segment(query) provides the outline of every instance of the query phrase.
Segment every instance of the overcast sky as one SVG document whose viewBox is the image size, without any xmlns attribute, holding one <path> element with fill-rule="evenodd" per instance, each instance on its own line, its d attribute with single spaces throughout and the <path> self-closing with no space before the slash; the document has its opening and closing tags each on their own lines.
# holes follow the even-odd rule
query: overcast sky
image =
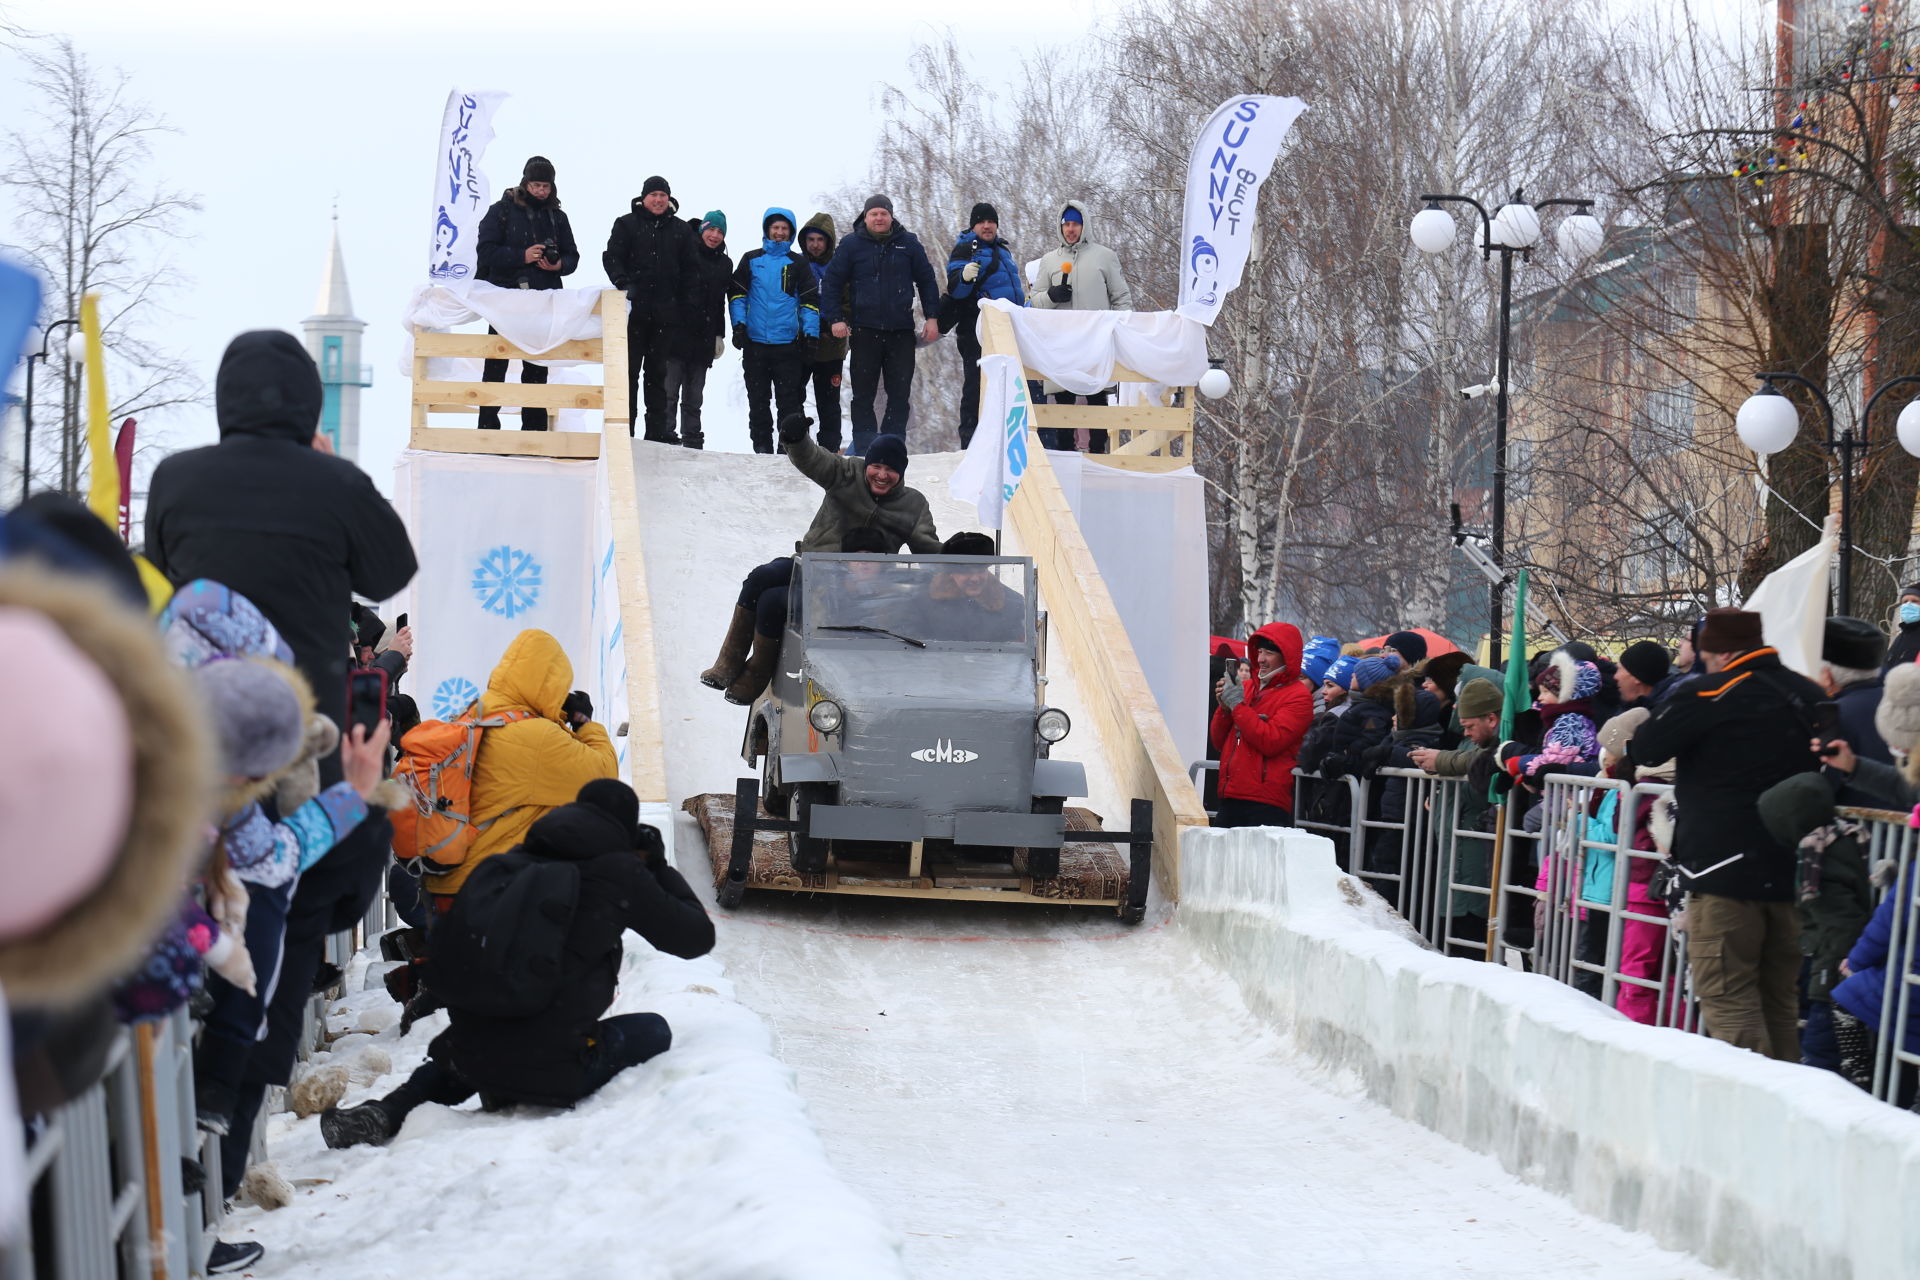
<svg viewBox="0 0 1920 1280">
<path fill-rule="evenodd" d="M 167 181 L 198 195 L 204 205 L 178 258 L 192 284 L 171 300 L 179 318 L 161 336 L 193 358 L 208 386 L 226 341 L 247 328 L 293 330 L 315 309 L 335 199 L 355 309 L 369 325 L 363 359 L 374 366 L 375 385 L 363 394 L 361 463 L 385 489 L 407 429 L 407 385 L 399 367 L 400 315 L 411 288 L 423 278 L 435 171 L 434 138 L 449 88 L 508 90 L 483 170 L 495 193 L 514 182 L 527 155 L 550 156 L 583 256 L 570 285 L 604 284 L 599 261 L 608 228 L 652 172 L 667 175 L 686 213 L 724 209 L 734 256 L 757 245 L 759 214 L 772 203 L 811 215 L 818 194 L 864 174 L 874 141 L 878 85 L 906 81 L 909 50 L 953 24 L 984 78 L 1010 78 L 1024 53 L 1083 34 L 1107 0 L 972 0 L 964 6 L 886 4 L 849 7 L 759 3 L 428 3 L 342 0 L 321 8 L 263 5 L 254 0 L 0 0 L 0 14 L 31 30 L 65 32 L 97 66 L 128 71 L 135 91 L 180 131 L 158 145 Z M 709 375 L 707 432 L 710 448 L 747 448 L 738 363 L 731 352 Z M 172 445 L 208 442 L 215 437 L 211 405 L 161 422 Z M 0 53 L 0 123 L 17 128 L 29 108 L 10 56 Z M 965 211 L 900 209 L 909 226 L 950 233 Z"/>
</svg>

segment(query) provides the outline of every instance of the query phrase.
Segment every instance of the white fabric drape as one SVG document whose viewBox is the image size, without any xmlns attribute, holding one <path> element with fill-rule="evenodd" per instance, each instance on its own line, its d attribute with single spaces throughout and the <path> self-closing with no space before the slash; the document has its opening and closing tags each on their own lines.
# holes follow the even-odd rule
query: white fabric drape
<svg viewBox="0 0 1920 1280">
<path fill-rule="evenodd" d="M 1766 576 L 1749 597 L 1742 608 L 1761 615 L 1765 642 L 1777 650 L 1783 665 L 1813 680 L 1820 670 L 1829 595 L 1829 574 L 1838 548 L 1837 517 L 1827 517 L 1819 543 Z"/>
<path fill-rule="evenodd" d="M 522 350 L 537 355 L 570 340 L 591 339 L 602 335 L 602 321 L 592 310 L 602 291 L 595 289 L 506 289 L 485 282 L 467 281 L 417 286 L 407 304 L 402 323 L 416 329 L 447 330 L 482 320 Z"/>
<path fill-rule="evenodd" d="M 1021 355 L 1027 366 L 1075 395 L 1093 395 L 1115 384 L 1114 367 L 1119 363 L 1157 384 L 1192 385 L 1208 370 L 1205 325 L 1172 312 L 1078 311 L 1023 308 L 995 298 L 980 305 L 1000 308 L 1011 317 Z"/>
</svg>

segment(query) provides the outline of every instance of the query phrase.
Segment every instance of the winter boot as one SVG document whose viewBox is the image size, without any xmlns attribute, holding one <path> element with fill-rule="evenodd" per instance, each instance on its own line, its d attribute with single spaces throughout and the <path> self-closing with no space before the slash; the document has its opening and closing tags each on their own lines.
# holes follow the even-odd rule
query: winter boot
<svg viewBox="0 0 1920 1280">
<path fill-rule="evenodd" d="M 216 1240 L 208 1257 L 205 1270 L 208 1275 L 228 1274 L 240 1271 L 254 1264 L 264 1255 L 264 1247 L 256 1242 L 244 1241 L 233 1243 Z"/>
<path fill-rule="evenodd" d="M 235 1089 L 221 1081 L 202 1079 L 195 1083 L 197 1126 L 202 1131 L 223 1136 L 229 1132 L 237 1105 L 237 1095 Z"/>
<path fill-rule="evenodd" d="M 408 1035 L 416 1021 L 445 1007 L 426 985 L 419 985 L 409 1000 L 405 1002 L 399 1023 L 399 1029 L 402 1036 Z"/>
<path fill-rule="evenodd" d="M 749 646 L 753 637 L 755 616 L 753 611 L 736 604 L 730 625 L 718 657 L 713 665 L 700 675 L 701 682 L 710 688 L 724 690 L 738 679 L 746 663 Z"/>
<path fill-rule="evenodd" d="M 324 1142 L 329 1148 L 340 1149 L 356 1145 L 385 1145 L 398 1133 L 399 1125 L 380 1100 L 376 1099 L 353 1107 L 327 1109 L 320 1116 L 320 1126 Z"/>
<path fill-rule="evenodd" d="M 780 645 L 779 639 L 756 632 L 753 637 L 753 648 L 745 667 L 725 691 L 726 701 L 739 706 L 750 706 L 766 688 L 777 663 Z"/>
</svg>

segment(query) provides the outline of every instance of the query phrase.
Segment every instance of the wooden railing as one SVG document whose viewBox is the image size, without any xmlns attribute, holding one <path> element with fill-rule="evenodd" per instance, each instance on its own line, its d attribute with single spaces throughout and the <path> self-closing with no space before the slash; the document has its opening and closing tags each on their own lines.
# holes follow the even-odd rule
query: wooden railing
<svg viewBox="0 0 1920 1280">
<path fill-rule="evenodd" d="M 1177 387 L 1168 393 L 1179 401 L 1171 407 L 1147 405 L 1034 405 L 1035 427 L 1050 430 L 1103 429 L 1109 432 L 1111 453 L 1087 455 L 1088 460 L 1123 469 L 1162 472 L 1193 465 L 1194 387 Z M 1123 366 L 1114 366 L 1115 383 L 1150 382 L 1144 375 Z M 1030 382 L 1040 381 L 1043 375 L 1029 368 L 1024 373 Z"/>
</svg>

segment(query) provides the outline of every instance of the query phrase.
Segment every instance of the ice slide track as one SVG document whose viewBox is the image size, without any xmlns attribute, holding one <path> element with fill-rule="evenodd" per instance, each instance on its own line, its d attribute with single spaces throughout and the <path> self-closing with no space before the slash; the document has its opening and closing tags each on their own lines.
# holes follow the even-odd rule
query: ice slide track
<svg viewBox="0 0 1920 1280">
<path fill-rule="evenodd" d="M 719 953 L 740 999 L 768 1021 L 838 1171 L 900 1229 L 913 1276 L 1659 1277 L 1690 1280 L 1716 1274 L 1515 1180 L 1495 1164 L 1385 1111 L 1339 1082 L 1313 1078 L 1183 936 L 1163 895 L 1138 929 L 1073 909 L 761 893 L 719 919 Z M 673 823 L 676 860 L 707 893 L 707 857 L 698 825 L 676 807 L 687 795 L 733 790 L 745 713 L 696 681 L 717 646 L 745 571 L 786 550 L 811 517 L 819 495 L 782 457 L 708 454 L 637 443 L 625 499 L 620 457 L 611 458 L 610 499 L 640 543 L 620 572 L 628 641 L 649 651 L 631 684 L 634 781 Z M 1061 753 L 1087 763 L 1094 811 L 1123 815 L 1130 760 L 1117 769 L 1090 731 L 1101 715 L 1082 683 L 1089 647 L 1064 643 L 1059 582 L 1042 600 L 1056 621 L 1048 698 L 1069 710 L 1077 726 Z M 907 480 L 929 497 L 942 532 L 974 526 L 973 512 L 945 497 L 956 454 L 913 458 Z M 1037 556 L 1033 529 L 1014 526 L 1012 549 Z"/>
</svg>

